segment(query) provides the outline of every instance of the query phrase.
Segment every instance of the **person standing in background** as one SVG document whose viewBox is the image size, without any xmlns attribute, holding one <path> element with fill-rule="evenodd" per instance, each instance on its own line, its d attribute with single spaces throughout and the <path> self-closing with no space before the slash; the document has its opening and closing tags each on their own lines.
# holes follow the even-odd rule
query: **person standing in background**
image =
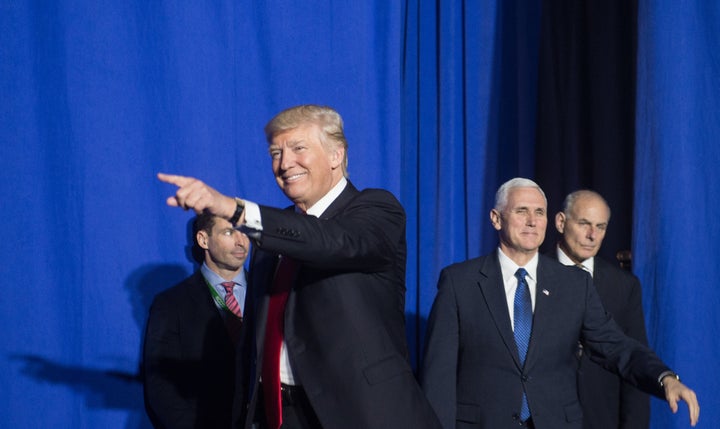
<svg viewBox="0 0 720 429">
<path fill-rule="evenodd" d="M 562 210 L 555 215 L 555 226 L 560 235 L 555 255 L 558 261 L 565 265 L 575 265 L 587 271 L 593 278 L 593 283 L 606 311 L 611 315 L 625 334 L 647 345 L 647 339 L 642 306 L 642 291 L 638 278 L 631 273 L 597 256 L 606 233 L 611 215 L 611 211 L 605 199 L 599 193 L 589 190 L 580 190 L 568 194 L 564 201 Z M 591 351 L 579 344 L 578 392 L 583 411 L 583 429 L 647 429 L 649 425 L 649 396 L 606 369 L 591 359 Z"/>
<path fill-rule="evenodd" d="M 144 387 L 146 410 L 155 429 L 226 429 L 231 427 L 236 374 L 236 347 L 240 332 L 247 284 L 244 265 L 249 249 L 249 239 L 225 219 L 205 213 L 197 216 L 193 223 L 194 244 L 203 250 L 203 262 L 199 270 L 180 283 L 158 294 L 151 307 L 145 335 L 143 355 Z"/>
<path fill-rule="evenodd" d="M 516 178 L 504 183 L 498 190 L 490 217 L 491 225 L 498 231 L 499 245 L 495 252 L 446 267 L 442 270 L 428 324 L 421 374 L 421 385 L 444 428 L 508 429 L 521 427 L 533 429 L 582 429 L 583 412 L 578 398 L 577 381 L 577 345 L 580 340 L 593 353 L 593 357 L 645 391 L 666 400 L 673 412 L 677 411 L 679 399 L 688 403 L 691 426 L 697 423 L 699 408 L 696 396 L 650 349 L 624 334 L 604 309 L 588 273 L 573 267 L 567 267 L 537 252 L 544 239 L 547 225 L 547 203 L 544 192 L 535 182 L 524 178 Z"/>
</svg>

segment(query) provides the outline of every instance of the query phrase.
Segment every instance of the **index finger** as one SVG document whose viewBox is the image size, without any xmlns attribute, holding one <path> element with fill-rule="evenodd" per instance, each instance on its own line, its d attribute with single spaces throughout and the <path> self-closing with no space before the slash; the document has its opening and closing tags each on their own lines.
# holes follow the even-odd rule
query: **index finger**
<svg viewBox="0 0 720 429">
<path fill-rule="evenodd" d="M 699 418 L 700 408 L 697 399 L 696 395 L 692 392 L 692 394 L 688 394 L 686 401 L 688 404 L 691 423 L 693 427 L 696 425 Z"/>
<path fill-rule="evenodd" d="M 194 180 L 190 177 L 161 173 L 157 173 L 157 177 L 160 181 L 178 186 L 179 187 L 184 186 Z"/>
</svg>

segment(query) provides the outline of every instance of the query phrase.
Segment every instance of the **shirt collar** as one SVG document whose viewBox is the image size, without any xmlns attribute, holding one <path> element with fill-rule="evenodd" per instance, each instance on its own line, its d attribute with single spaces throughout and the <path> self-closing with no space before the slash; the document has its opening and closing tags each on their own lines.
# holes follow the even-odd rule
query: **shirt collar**
<svg viewBox="0 0 720 429">
<path fill-rule="evenodd" d="M 569 256 L 557 245 L 557 255 L 558 261 L 564 265 L 573 266 L 578 264 L 571 260 Z M 585 260 L 581 264 L 581 268 L 593 275 L 594 271 L 594 256 Z"/>
<path fill-rule="evenodd" d="M 498 246 L 498 256 L 502 272 L 504 282 L 505 282 L 514 277 L 516 272 L 520 266 L 515 263 L 515 262 L 502 252 L 502 251 Z M 537 283 L 537 269 L 539 257 L 537 251 L 524 267 L 527 272 L 529 277 Z"/>
<path fill-rule="evenodd" d="M 311 207 L 307 210 L 306 214 L 318 217 L 324 212 L 341 193 L 345 188 L 348 183 L 346 178 L 342 177 L 340 181 L 326 194 L 317 202 Z"/>
<path fill-rule="evenodd" d="M 211 270 L 204 261 L 200 269 L 203 276 L 216 290 L 224 292 L 224 289 L 220 284 L 226 281 L 226 280 L 212 270 Z M 245 270 L 243 268 L 233 279 L 234 282 L 242 287 L 246 286 Z"/>
</svg>

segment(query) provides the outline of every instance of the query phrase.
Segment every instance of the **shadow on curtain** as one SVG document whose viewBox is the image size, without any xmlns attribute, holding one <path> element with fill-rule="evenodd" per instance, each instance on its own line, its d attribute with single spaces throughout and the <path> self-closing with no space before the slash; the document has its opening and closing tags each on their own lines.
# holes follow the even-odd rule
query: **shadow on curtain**
<svg viewBox="0 0 720 429">
<path fill-rule="evenodd" d="M 187 217 L 163 204 L 173 189 L 154 180 L 158 171 L 198 176 L 227 194 L 242 195 L 268 205 L 288 205 L 272 179 L 262 127 L 279 109 L 302 103 L 328 104 L 343 114 L 349 145 L 351 179 L 359 188 L 382 187 L 396 193 L 408 213 L 407 315 L 410 351 L 415 365 L 422 350 L 424 327 L 441 267 L 494 249 L 497 238 L 487 219 L 498 184 L 517 175 L 535 178 L 549 192 L 551 212 L 574 186 L 593 187 L 610 198 L 618 246 L 627 246 L 633 232 L 634 266 L 644 285 L 649 334 L 659 353 L 699 392 L 705 421 L 718 421 L 711 382 L 718 378 L 711 364 L 718 346 L 707 337 L 720 323 L 712 305 L 720 301 L 710 279 L 718 277 L 712 244 L 719 231 L 712 215 L 717 212 L 718 106 L 718 7 L 712 2 L 690 5 L 613 2 L 470 1 L 338 2 L 319 0 L 311 7 L 278 1 L 240 2 L 221 0 L 208 5 L 181 5 L 136 1 L 108 4 L 92 2 L 11 2 L 1 7 L 0 34 L 0 165 L 6 236 L 2 243 L 4 292 L 0 305 L 0 324 L 4 329 L 0 353 L 0 427 L 147 428 L 137 381 L 142 332 L 150 298 L 192 271 L 185 250 Z M 634 14 L 639 22 L 637 104 L 626 95 L 634 92 Z M 682 416 L 672 416 L 656 402 L 652 424 L 685 424 Z M 638 149 L 633 150 L 633 128 L 637 128 Z"/>
</svg>

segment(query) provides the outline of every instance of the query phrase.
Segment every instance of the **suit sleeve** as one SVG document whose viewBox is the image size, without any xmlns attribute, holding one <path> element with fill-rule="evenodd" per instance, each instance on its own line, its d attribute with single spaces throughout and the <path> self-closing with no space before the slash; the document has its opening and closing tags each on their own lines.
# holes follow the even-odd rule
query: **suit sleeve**
<svg viewBox="0 0 720 429">
<path fill-rule="evenodd" d="M 297 214 L 292 211 L 260 206 L 263 228 L 261 236 L 257 241 L 258 246 L 267 251 L 280 253 L 293 257 L 314 268 L 329 270 L 351 270 L 374 271 L 386 270 L 398 261 L 398 252 L 402 252 L 404 261 L 405 227 L 405 213 L 399 202 L 387 191 L 373 189 L 361 191 L 338 215 L 323 219 Z M 398 248 L 401 242 L 404 248 Z"/>
<path fill-rule="evenodd" d="M 663 372 L 669 369 L 652 350 L 638 341 L 624 334 L 621 329 L 611 317 L 606 313 L 589 275 L 586 275 L 586 306 L 581 335 L 584 342 L 592 351 L 592 359 L 612 371 L 617 373 L 626 381 L 648 393 L 664 399 L 664 393 L 658 384 L 657 377 Z"/>
<path fill-rule="evenodd" d="M 620 389 L 620 429 L 641 429 L 649 427 L 649 420 L 650 408 L 648 396 L 627 382 L 622 382 Z M 644 345 L 647 345 L 647 339 L 642 306 L 642 296 L 639 280 L 633 276 L 631 282 L 629 282 L 630 292 L 625 310 L 628 320 L 626 328 L 627 335 L 639 341 Z"/>
<path fill-rule="evenodd" d="M 151 307 L 145 335 L 143 354 L 144 384 L 145 403 L 148 414 L 156 428 L 192 429 L 195 419 L 194 415 L 190 412 L 193 408 L 182 395 L 183 371 L 179 366 L 181 361 L 180 340 L 176 311 L 173 304 L 169 300 L 156 298 Z"/>
<path fill-rule="evenodd" d="M 438 293 L 435 299 L 431 311 L 426 336 L 425 349 L 420 376 L 421 386 L 433 409 L 441 422 L 443 429 L 453 429 L 456 425 L 456 397 L 458 352 L 459 348 L 459 318 L 455 292 L 451 276 L 443 269 L 438 285 Z"/>
</svg>

